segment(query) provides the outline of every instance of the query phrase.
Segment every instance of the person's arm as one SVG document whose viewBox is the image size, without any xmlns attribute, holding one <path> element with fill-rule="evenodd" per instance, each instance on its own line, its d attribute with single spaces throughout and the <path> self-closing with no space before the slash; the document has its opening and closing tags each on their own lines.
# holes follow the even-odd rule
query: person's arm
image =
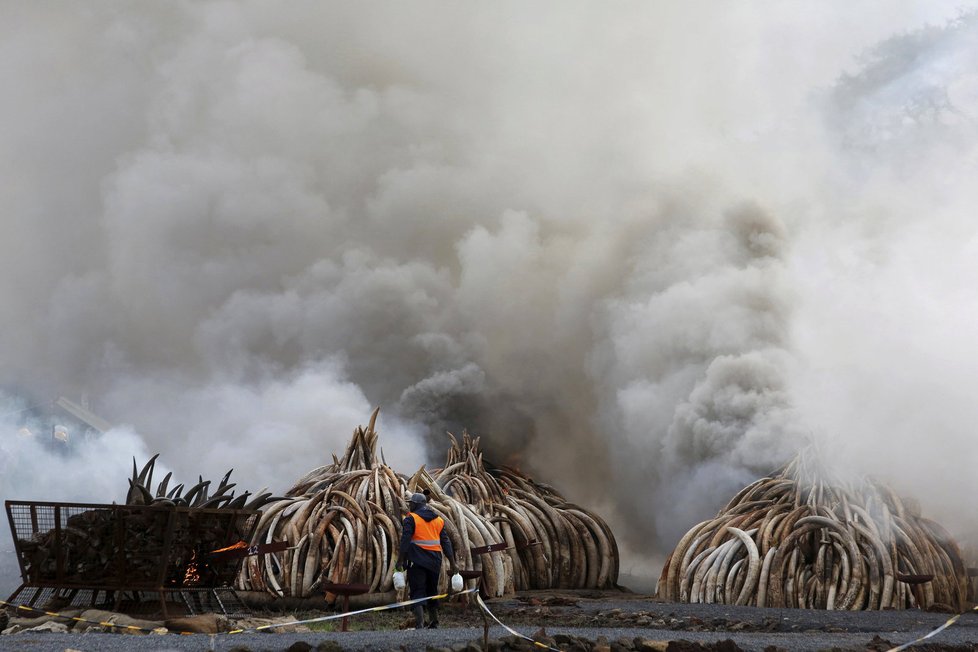
<svg viewBox="0 0 978 652">
<path fill-rule="evenodd" d="M 440 543 L 443 553 L 448 561 L 451 574 L 455 574 L 457 571 L 457 566 L 454 553 L 453 546 L 450 539 L 447 534 L 446 528 L 443 527 L 440 534 Z"/>
<path fill-rule="evenodd" d="M 400 570 L 405 570 L 408 554 L 415 528 L 414 518 L 409 515 L 405 517 L 402 526 L 402 535 L 400 543 L 396 568 Z"/>
</svg>

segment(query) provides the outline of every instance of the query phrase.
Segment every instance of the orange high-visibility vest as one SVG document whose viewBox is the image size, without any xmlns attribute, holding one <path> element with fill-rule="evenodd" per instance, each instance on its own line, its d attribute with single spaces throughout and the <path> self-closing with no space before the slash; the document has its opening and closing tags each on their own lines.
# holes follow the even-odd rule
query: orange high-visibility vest
<svg viewBox="0 0 978 652">
<path fill-rule="evenodd" d="M 439 516 L 428 522 L 414 512 L 409 513 L 413 518 L 415 522 L 415 529 L 411 541 L 414 544 L 424 549 L 441 552 L 440 536 L 444 523 L 443 519 Z"/>
</svg>

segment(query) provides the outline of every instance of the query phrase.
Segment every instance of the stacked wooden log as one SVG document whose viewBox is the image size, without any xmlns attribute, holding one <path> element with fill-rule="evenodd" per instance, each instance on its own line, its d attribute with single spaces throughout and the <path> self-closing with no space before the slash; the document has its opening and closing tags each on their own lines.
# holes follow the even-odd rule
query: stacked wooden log
<svg viewBox="0 0 978 652">
<path fill-rule="evenodd" d="M 659 580 L 659 596 L 671 601 L 844 610 L 921 608 L 958 611 L 964 608 L 967 596 L 967 572 L 957 545 L 941 525 L 922 517 L 914 503 L 902 499 L 886 486 L 867 479 L 856 483 L 827 479 L 827 474 L 806 451 L 773 476 L 760 479 L 744 488 L 712 519 L 697 524 L 683 536 L 665 564 Z"/>
<path fill-rule="evenodd" d="M 485 535 L 474 527 L 461 531 L 464 537 L 469 531 L 475 543 L 465 548 L 492 546 L 495 542 L 505 543 L 505 555 L 500 555 L 502 562 L 512 569 L 512 579 L 507 573 L 506 584 L 517 590 L 559 588 L 606 588 L 614 586 L 617 580 L 619 559 L 616 541 L 608 525 L 597 515 L 567 501 L 553 488 L 533 481 L 513 468 L 485 468 L 478 439 L 463 433 L 462 444 L 452 435 L 445 468 L 435 475 L 435 482 L 444 493 L 466 506 L 468 512 L 489 523 L 489 533 Z M 466 557 L 466 562 L 476 567 L 480 560 Z M 501 562 L 490 556 L 495 567 Z M 467 515 L 464 509 L 459 517 Z"/>
<path fill-rule="evenodd" d="M 29 539 L 17 541 L 17 546 L 24 562 L 27 576 L 33 583 L 60 582 L 77 585 L 103 584 L 121 563 L 125 565 L 127 577 L 134 584 L 150 582 L 159 574 L 160 560 L 166 552 L 163 544 L 168 515 L 161 512 L 130 513 L 123 510 L 107 508 L 103 509 L 90 509 L 68 516 L 61 527 L 37 533 Z"/>
</svg>

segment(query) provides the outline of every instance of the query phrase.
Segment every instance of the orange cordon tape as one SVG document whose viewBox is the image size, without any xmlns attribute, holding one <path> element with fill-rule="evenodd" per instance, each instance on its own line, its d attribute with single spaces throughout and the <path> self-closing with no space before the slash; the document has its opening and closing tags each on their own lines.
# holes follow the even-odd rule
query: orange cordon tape
<svg viewBox="0 0 978 652">
<path fill-rule="evenodd" d="M 971 610 L 957 614 L 940 626 L 923 636 L 909 642 L 892 648 L 886 652 L 900 652 L 908 648 L 932 637 L 944 630 L 959 620 L 964 615 L 973 611 L 978 611 L 978 605 Z"/>
</svg>

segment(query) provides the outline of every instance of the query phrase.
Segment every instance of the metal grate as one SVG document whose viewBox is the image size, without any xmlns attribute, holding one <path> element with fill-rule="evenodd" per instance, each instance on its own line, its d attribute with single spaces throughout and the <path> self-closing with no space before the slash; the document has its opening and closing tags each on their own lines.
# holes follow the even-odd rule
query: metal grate
<svg viewBox="0 0 978 652">
<path fill-rule="evenodd" d="M 201 596 L 190 598 L 194 609 L 229 614 L 225 601 L 233 602 L 232 611 L 245 611 L 230 586 L 237 577 L 243 557 L 209 560 L 208 552 L 250 539 L 260 512 L 250 510 L 6 501 L 6 509 L 24 584 L 9 598 L 8 602 L 56 611 L 58 606 L 95 607 L 131 612 L 155 605 L 166 617 L 167 605 L 189 606 L 179 591 L 200 589 Z M 200 572 L 190 587 L 187 570 L 195 559 Z"/>
<path fill-rule="evenodd" d="M 7 600 L 13 605 L 21 605 L 55 613 L 71 609 L 97 609 L 111 611 L 122 611 L 130 615 L 157 616 L 161 613 L 161 605 L 164 601 L 168 605 L 166 616 L 171 617 L 181 612 L 191 616 L 209 613 L 217 613 L 234 618 L 248 616 L 249 610 L 231 587 L 196 589 L 179 589 L 156 591 L 124 591 L 35 587 L 23 587 Z"/>
<path fill-rule="evenodd" d="M 76 589 L 24 586 L 8 599 L 11 604 L 27 606 L 53 612 L 60 612 L 71 608 L 111 610 L 117 610 L 124 604 L 128 613 L 156 613 L 160 611 L 159 604 L 160 595 L 154 591 L 143 592 L 121 591 L 98 589 Z M 176 602 L 178 596 L 170 596 L 170 602 Z"/>
<path fill-rule="evenodd" d="M 226 587 L 224 588 L 198 589 L 184 589 L 179 591 L 188 615 L 197 615 L 207 613 L 220 613 L 230 617 L 243 617 L 248 615 L 249 611 L 232 588 Z"/>
<path fill-rule="evenodd" d="M 186 568 L 195 555 L 200 559 L 208 552 L 250 538 L 259 513 L 249 510 L 170 508 L 138 506 L 6 501 L 6 507 L 24 583 L 29 585 L 88 588 L 153 589 L 183 587 Z M 206 576 L 200 578 L 200 587 L 226 586 L 234 581 L 242 562 L 238 560 L 208 565 Z"/>
</svg>

